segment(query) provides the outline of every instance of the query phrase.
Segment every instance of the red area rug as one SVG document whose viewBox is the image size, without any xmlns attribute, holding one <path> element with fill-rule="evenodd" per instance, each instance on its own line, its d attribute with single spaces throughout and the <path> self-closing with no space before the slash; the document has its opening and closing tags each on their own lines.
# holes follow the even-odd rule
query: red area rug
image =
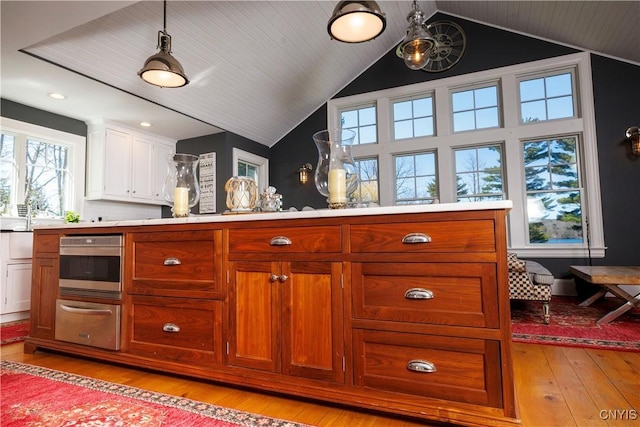
<svg viewBox="0 0 640 427">
<path fill-rule="evenodd" d="M 548 326 L 543 323 L 541 303 L 536 301 L 511 301 L 512 337 L 514 342 L 522 342 L 591 348 L 607 349 L 640 352 L 640 308 L 636 308 L 624 314 L 609 324 L 603 325 L 596 324 L 597 320 L 610 311 L 622 305 L 623 301 L 617 298 L 604 298 L 587 307 L 579 307 L 582 300 L 575 297 L 557 297 L 553 296 L 551 302 L 551 318 Z"/>
<path fill-rule="evenodd" d="M 207 426 L 216 427 L 247 426 L 286 427 L 301 427 L 301 424 L 262 416 L 221 407 L 206 403 L 117 384 L 21 363 L 2 360 L 0 379 L 2 391 L 0 398 L 0 423 L 3 427 L 34 426 L 148 427 L 168 426 L 175 427 Z"/>
<path fill-rule="evenodd" d="M 12 343 L 24 341 L 24 339 L 28 336 L 29 332 L 30 326 L 29 320 L 23 320 L 14 322 L 4 323 L 0 326 L 0 345 L 10 344 Z"/>
</svg>

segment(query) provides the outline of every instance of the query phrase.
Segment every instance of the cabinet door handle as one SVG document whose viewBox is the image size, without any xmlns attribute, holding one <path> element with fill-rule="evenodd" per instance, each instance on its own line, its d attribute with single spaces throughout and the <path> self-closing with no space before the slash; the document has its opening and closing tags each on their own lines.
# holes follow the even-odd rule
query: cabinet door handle
<svg viewBox="0 0 640 427">
<path fill-rule="evenodd" d="M 274 274 L 273 273 L 270 277 L 270 282 L 274 282 L 278 280 L 279 278 L 280 277 Z"/>
<path fill-rule="evenodd" d="M 288 276 L 283 274 L 284 275 L 281 275 L 278 279 L 281 283 L 285 282 L 288 278 Z"/>
<path fill-rule="evenodd" d="M 181 265 L 181 261 L 178 259 L 174 257 L 170 257 L 166 259 L 165 259 L 163 263 L 166 266 L 172 266 Z"/>
<path fill-rule="evenodd" d="M 288 238 L 284 236 L 276 236 L 271 239 L 270 244 L 272 246 L 287 246 L 292 244 L 292 241 Z"/>
<path fill-rule="evenodd" d="M 422 373 L 432 373 L 437 371 L 436 367 L 432 362 L 421 360 L 412 360 L 407 363 L 407 369 L 411 371 Z"/>
<path fill-rule="evenodd" d="M 432 299 L 434 298 L 434 294 L 431 290 L 420 288 L 411 288 L 406 291 L 404 295 L 405 299 L 412 299 L 421 300 Z"/>
<path fill-rule="evenodd" d="M 402 243 L 405 244 L 415 244 L 430 243 L 432 238 L 428 235 L 424 233 L 409 233 L 402 238 Z"/>
<path fill-rule="evenodd" d="M 180 332 L 180 327 L 177 325 L 173 323 L 165 323 L 162 328 L 164 332 L 176 333 Z"/>
</svg>

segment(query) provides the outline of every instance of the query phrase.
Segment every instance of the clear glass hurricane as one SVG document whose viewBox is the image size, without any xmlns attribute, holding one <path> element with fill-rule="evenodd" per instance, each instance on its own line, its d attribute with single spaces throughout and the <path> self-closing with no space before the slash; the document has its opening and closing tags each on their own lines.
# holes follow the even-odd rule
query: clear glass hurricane
<svg viewBox="0 0 640 427">
<path fill-rule="evenodd" d="M 352 200 L 352 196 L 358 185 L 358 178 L 357 169 L 351 153 L 351 146 L 356 135 L 353 130 L 343 129 L 328 129 L 314 133 L 313 139 L 317 147 L 319 156 L 314 175 L 316 187 L 320 193 L 328 198 L 329 208 L 345 208 Z"/>
<path fill-rule="evenodd" d="M 163 188 L 163 192 L 165 199 L 172 208 L 173 217 L 187 217 L 190 213 L 190 209 L 199 202 L 200 194 L 200 188 L 196 172 L 199 160 L 199 157 L 195 155 L 178 153 L 168 157 L 168 171 Z"/>
</svg>

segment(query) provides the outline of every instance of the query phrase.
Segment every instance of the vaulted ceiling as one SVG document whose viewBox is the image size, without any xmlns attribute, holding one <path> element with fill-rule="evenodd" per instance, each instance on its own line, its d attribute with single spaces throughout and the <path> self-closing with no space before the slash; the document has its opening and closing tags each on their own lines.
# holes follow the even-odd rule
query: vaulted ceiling
<svg viewBox="0 0 640 427">
<path fill-rule="evenodd" d="M 373 41 L 357 44 L 346 44 L 330 40 L 325 26 L 337 1 L 190 1 L 170 0 L 167 6 L 167 31 L 172 36 L 174 56 L 181 62 L 191 81 L 188 86 L 176 89 L 160 89 L 144 82 L 136 75 L 146 58 L 156 52 L 157 34 L 163 23 L 163 6 L 161 1 L 1 1 L 1 96 L 6 99 L 84 121 L 113 120 L 136 127 L 141 120 L 153 123 L 150 131 L 177 139 L 185 139 L 227 130 L 270 147 L 401 41 L 406 31 L 406 17 L 411 8 L 411 1 L 378 1 L 388 20 L 385 32 Z M 418 5 L 428 17 L 440 12 L 589 51 L 636 64 L 640 63 L 640 37 L 637 29 L 640 1 L 419 1 Z M 50 92 L 61 92 L 68 96 L 65 101 L 55 101 L 46 96 Z"/>
</svg>

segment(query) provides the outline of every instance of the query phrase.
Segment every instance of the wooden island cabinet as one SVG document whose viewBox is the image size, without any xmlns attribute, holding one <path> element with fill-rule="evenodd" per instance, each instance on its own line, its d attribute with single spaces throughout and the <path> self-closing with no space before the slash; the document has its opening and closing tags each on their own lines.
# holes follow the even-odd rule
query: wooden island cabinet
<svg viewBox="0 0 640 427">
<path fill-rule="evenodd" d="M 24 350 L 51 349 L 104 360 L 270 391 L 424 419 L 473 426 L 519 425 L 512 370 L 510 318 L 506 260 L 506 215 L 512 204 L 507 201 L 481 203 L 317 211 L 263 213 L 107 223 L 92 227 L 77 225 L 36 230 L 32 292 L 32 329 Z M 59 295 L 55 283 L 57 253 L 50 247 L 51 240 L 61 236 L 116 233 L 124 235 L 122 318 L 120 351 L 106 350 L 54 340 L 51 312 Z"/>
</svg>

